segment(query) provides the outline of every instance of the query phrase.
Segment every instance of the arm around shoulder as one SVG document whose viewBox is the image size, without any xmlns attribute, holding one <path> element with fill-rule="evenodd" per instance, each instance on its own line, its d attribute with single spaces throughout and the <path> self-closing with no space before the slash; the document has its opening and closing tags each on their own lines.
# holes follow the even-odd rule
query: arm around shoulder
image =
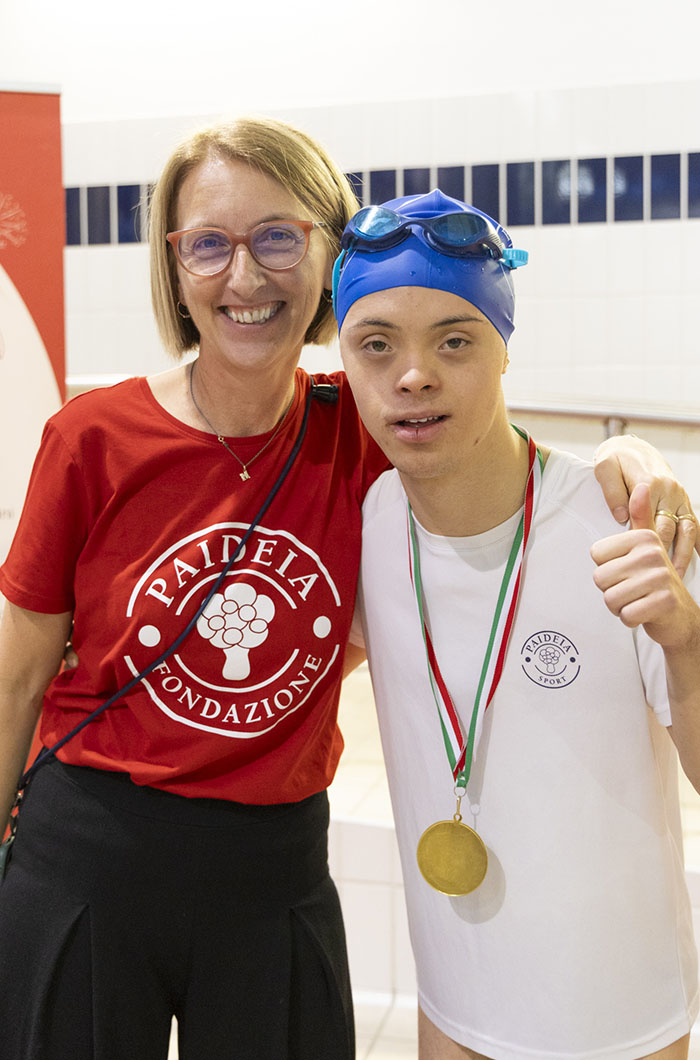
<svg viewBox="0 0 700 1060">
<path fill-rule="evenodd" d="M 51 680 L 59 671 L 70 629 L 72 613 L 46 614 L 29 611 L 5 601 L 0 627 L 0 816 L 3 830 L 9 816 L 17 781 L 24 767 L 46 688 Z"/>
<path fill-rule="evenodd" d="M 599 446 L 595 454 L 595 474 L 610 510 L 619 523 L 625 523 L 629 517 L 629 496 L 637 485 L 644 484 L 649 486 L 655 528 L 667 551 L 673 546 L 673 563 L 681 576 L 686 572 L 694 546 L 700 555 L 700 537 L 697 533 L 697 522 L 686 492 L 659 451 L 644 440 L 633 435 L 620 435 L 608 439 Z"/>
<path fill-rule="evenodd" d="M 696 790 L 700 791 L 700 608 L 674 568 L 654 527 L 654 518 L 648 486 L 637 485 L 630 498 L 631 529 L 598 542 L 592 547 L 592 556 L 597 566 L 593 579 L 604 595 L 606 606 L 628 627 L 642 626 L 649 637 L 661 646 L 664 653 L 667 689 L 672 722 L 670 731 L 677 748 L 683 769 Z"/>
</svg>

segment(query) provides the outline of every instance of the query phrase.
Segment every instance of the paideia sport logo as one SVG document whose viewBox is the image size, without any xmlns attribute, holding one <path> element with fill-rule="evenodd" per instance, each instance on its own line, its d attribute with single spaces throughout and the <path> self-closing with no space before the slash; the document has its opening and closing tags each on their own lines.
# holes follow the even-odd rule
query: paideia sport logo
<svg viewBox="0 0 700 1060">
<path fill-rule="evenodd" d="M 521 660 L 522 670 L 532 682 L 546 688 L 560 688 L 571 684 L 577 677 L 580 671 L 579 651 L 570 639 L 553 630 L 543 630 L 534 634 L 527 639 L 521 650 Z"/>
</svg>

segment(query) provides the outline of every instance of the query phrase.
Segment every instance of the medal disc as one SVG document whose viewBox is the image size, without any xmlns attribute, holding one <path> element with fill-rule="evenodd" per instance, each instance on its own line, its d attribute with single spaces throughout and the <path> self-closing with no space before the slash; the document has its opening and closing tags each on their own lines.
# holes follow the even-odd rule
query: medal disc
<svg viewBox="0 0 700 1060">
<path fill-rule="evenodd" d="M 487 850 L 480 836 L 472 829 L 459 820 L 452 819 L 437 822 L 425 830 L 418 843 L 417 858 L 419 868 L 426 882 L 435 889 L 449 896 L 465 895 L 476 889 L 482 882 L 487 872 L 488 858 Z"/>
</svg>

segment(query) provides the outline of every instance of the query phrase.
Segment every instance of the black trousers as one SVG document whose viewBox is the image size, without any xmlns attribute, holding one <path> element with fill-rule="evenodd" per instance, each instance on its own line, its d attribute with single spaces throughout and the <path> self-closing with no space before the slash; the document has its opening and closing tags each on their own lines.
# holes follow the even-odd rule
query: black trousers
<svg viewBox="0 0 700 1060">
<path fill-rule="evenodd" d="M 337 893 L 327 867 L 328 801 L 324 792 L 295 805 L 248 806 L 216 800 L 190 799 L 135 785 L 124 775 L 51 763 L 39 770 L 24 798 L 10 869 L 0 889 L 0 1060 L 166 1060 L 172 1015 L 178 1017 L 180 1060 L 353 1060 L 355 1053 L 352 1008 L 344 933 Z"/>
</svg>

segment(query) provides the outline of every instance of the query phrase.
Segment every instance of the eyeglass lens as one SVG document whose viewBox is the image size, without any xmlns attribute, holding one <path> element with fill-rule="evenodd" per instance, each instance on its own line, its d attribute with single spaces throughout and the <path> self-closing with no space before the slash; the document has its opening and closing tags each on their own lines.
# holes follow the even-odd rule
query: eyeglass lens
<svg viewBox="0 0 700 1060">
<path fill-rule="evenodd" d="M 266 223 L 258 226 L 248 233 L 245 241 L 252 255 L 259 264 L 272 269 L 283 269 L 292 267 L 302 260 L 306 251 L 307 237 L 305 231 L 294 224 L 280 223 Z M 185 233 L 179 240 L 179 255 L 184 266 L 190 271 L 199 275 L 214 275 L 227 267 L 239 240 L 232 241 L 224 231 L 202 229 Z"/>
</svg>

